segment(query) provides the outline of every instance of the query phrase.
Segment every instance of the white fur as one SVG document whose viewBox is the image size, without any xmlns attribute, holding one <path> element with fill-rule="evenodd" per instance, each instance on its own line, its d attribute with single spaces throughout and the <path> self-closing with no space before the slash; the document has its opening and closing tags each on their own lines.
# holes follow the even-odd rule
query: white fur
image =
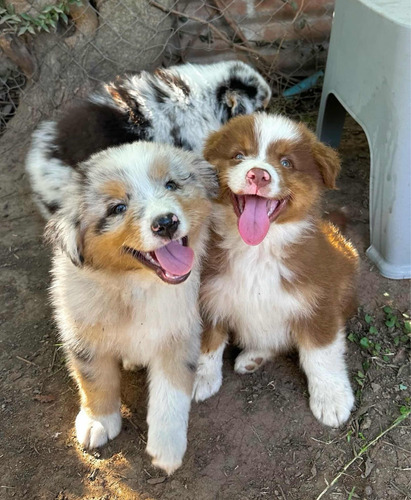
<svg viewBox="0 0 411 500">
<path fill-rule="evenodd" d="M 197 402 L 207 399 L 218 392 L 222 384 L 222 376 L 223 354 L 226 345 L 224 341 L 216 350 L 206 354 L 201 354 L 198 365 L 193 392 L 193 399 Z"/>
<path fill-rule="evenodd" d="M 262 161 L 266 161 L 266 157 L 268 146 L 272 143 L 281 139 L 290 140 L 297 140 L 301 138 L 299 131 L 295 123 L 280 115 L 270 115 L 259 113 L 255 113 L 255 130 L 259 145 L 257 158 Z"/>
<path fill-rule="evenodd" d="M 314 349 L 299 348 L 301 365 L 307 376 L 310 395 L 310 407 L 315 417 L 324 424 L 333 427 L 338 427 L 348 420 L 349 416 L 354 404 L 354 398 L 347 372 L 346 364 L 344 359 L 345 345 L 345 338 L 344 329 L 340 330 L 335 341 L 325 347 Z"/>
<path fill-rule="evenodd" d="M 28 152 L 26 159 L 26 165 L 32 187 L 34 198 L 43 216 L 47 219 L 50 215 L 50 210 L 46 207 L 60 204 L 67 186 L 71 181 L 75 175 L 73 169 L 67 167 L 58 159 L 54 158 L 50 158 L 49 153 L 53 150 L 53 146 L 56 135 L 56 123 L 51 121 L 44 121 L 33 134 L 31 147 Z"/>
<path fill-rule="evenodd" d="M 187 432 L 188 418 L 191 400 L 190 396 L 177 388 L 170 384 L 160 368 L 153 364 L 150 368 L 150 394 L 147 418 L 148 428 L 149 426 L 146 452 L 153 458 L 153 465 L 159 467 L 164 470 L 170 475 L 180 466 L 187 446 Z"/>
<path fill-rule="evenodd" d="M 88 449 L 92 449 L 103 446 L 109 440 L 113 439 L 120 433 L 122 422 L 120 411 L 114 412 L 109 415 L 91 416 L 82 408 L 78 414 L 75 423 L 77 440 L 81 446 Z"/>
<path fill-rule="evenodd" d="M 300 240 L 313 228 L 309 220 L 300 222 L 277 225 L 272 224 L 265 239 L 258 246 L 248 246 L 241 238 L 238 232 L 226 232 L 227 218 L 232 216 L 233 207 L 215 206 L 214 228 L 223 238 L 220 244 L 223 248 L 229 250 L 230 257 L 226 269 L 217 276 L 203 283 L 201 294 L 204 308 L 208 316 L 215 324 L 226 321 L 236 333 L 238 342 L 241 346 L 254 350 L 278 350 L 286 348 L 292 344 L 288 325 L 290 316 L 303 316 L 310 313 L 310 306 L 303 295 L 291 294 L 282 289 L 281 278 L 292 279 L 292 271 L 282 264 L 281 257 L 287 245 Z"/>
</svg>

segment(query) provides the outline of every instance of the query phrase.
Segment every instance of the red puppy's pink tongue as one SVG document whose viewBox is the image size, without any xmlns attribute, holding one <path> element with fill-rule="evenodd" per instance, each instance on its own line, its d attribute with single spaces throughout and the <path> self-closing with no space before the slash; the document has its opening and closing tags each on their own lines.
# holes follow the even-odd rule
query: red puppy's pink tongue
<svg viewBox="0 0 411 500">
<path fill-rule="evenodd" d="M 270 223 L 267 211 L 267 199 L 257 196 L 246 195 L 244 198 L 244 209 L 239 218 L 238 226 L 240 234 L 245 243 L 249 245 L 257 245 L 263 241 L 270 227 Z"/>
<path fill-rule="evenodd" d="M 182 245 L 176 241 L 172 241 L 165 246 L 158 249 L 154 252 L 158 261 L 163 269 L 174 275 L 181 276 L 186 274 L 192 269 L 194 258 L 194 253 L 191 248 Z"/>
</svg>

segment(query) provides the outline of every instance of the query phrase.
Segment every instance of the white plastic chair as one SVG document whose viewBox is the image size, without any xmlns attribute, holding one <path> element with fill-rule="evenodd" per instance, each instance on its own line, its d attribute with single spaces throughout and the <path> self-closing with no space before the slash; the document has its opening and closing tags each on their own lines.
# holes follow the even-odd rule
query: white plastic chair
<svg viewBox="0 0 411 500">
<path fill-rule="evenodd" d="M 370 188 L 370 245 L 366 254 L 376 265 L 383 276 L 394 279 L 411 278 L 411 272 L 411 3 L 407 0 L 336 0 L 335 10 L 316 135 L 334 148 L 339 146 L 346 111 L 361 125 L 367 137 L 371 155 Z"/>
</svg>

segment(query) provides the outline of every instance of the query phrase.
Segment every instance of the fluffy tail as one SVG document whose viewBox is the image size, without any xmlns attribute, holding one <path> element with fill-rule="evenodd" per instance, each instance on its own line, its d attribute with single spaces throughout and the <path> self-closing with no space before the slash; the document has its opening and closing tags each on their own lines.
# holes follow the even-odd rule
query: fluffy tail
<svg viewBox="0 0 411 500">
<path fill-rule="evenodd" d="M 33 134 L 32 141 L 26 160 L 26 169 L 29 175 L 34 199 L 44 217 L 48 220 L 53 213 L 61 207 L 63 202 L 65 190 L 75 173 L 72 168 L 53 156 L 53 152 L 56 150 L 55 141 L 57 130 L 55 122 L 47 121 L 40 124 L 40 125 Z"/>
</svg>

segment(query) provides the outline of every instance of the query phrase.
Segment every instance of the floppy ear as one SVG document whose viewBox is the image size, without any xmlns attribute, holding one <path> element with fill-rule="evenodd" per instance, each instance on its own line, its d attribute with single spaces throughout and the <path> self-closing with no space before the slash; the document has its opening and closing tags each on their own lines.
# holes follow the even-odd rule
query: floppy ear
<svg viewBox="0 0 411 500">
<path fill-rule="evenodd" d="M 59 249 L 65 253 L 71 260 L 74 265 L 81 267 L 85 261 L 82 252 L 82 244 L 80 215 L 78 207 L 73 206 L 68 208 L 64 207 L 54 214 L 45 227 L 44 235 L 45 241 L 55 249 Z"/>
<path fill-rule="evenodd" d="M 316 140 L 312 146 L 312 153 L 315 161 L 318 166 L 325 186 L 330 189 L 336 189 L 336 180 L 341 168 L 340 159 L 338 153 L 330 147 Z"/>
<path fill-rule="evenodd" d="M 216 160 L 220 158 L 224 157 L 223 151 L 224 149 L 223 145 L 228 143 L 224 140 L 225 136 L 221 129 L 220 130 L 212 133 L 208 136 L 203 152 L 203 155 L 206 161 L 215 165 Z"/>
<path fill-rule="evenodd" d="M 213 199 L 218 196 L 219 186 L 217 174 L 216 169 L 209 163 L 203 159 L 197 157 L 193 163 L 195 167 L 195 171 L 199 178 L 202 184 L 206 190 L 208 198 Z"/>
</svg>

